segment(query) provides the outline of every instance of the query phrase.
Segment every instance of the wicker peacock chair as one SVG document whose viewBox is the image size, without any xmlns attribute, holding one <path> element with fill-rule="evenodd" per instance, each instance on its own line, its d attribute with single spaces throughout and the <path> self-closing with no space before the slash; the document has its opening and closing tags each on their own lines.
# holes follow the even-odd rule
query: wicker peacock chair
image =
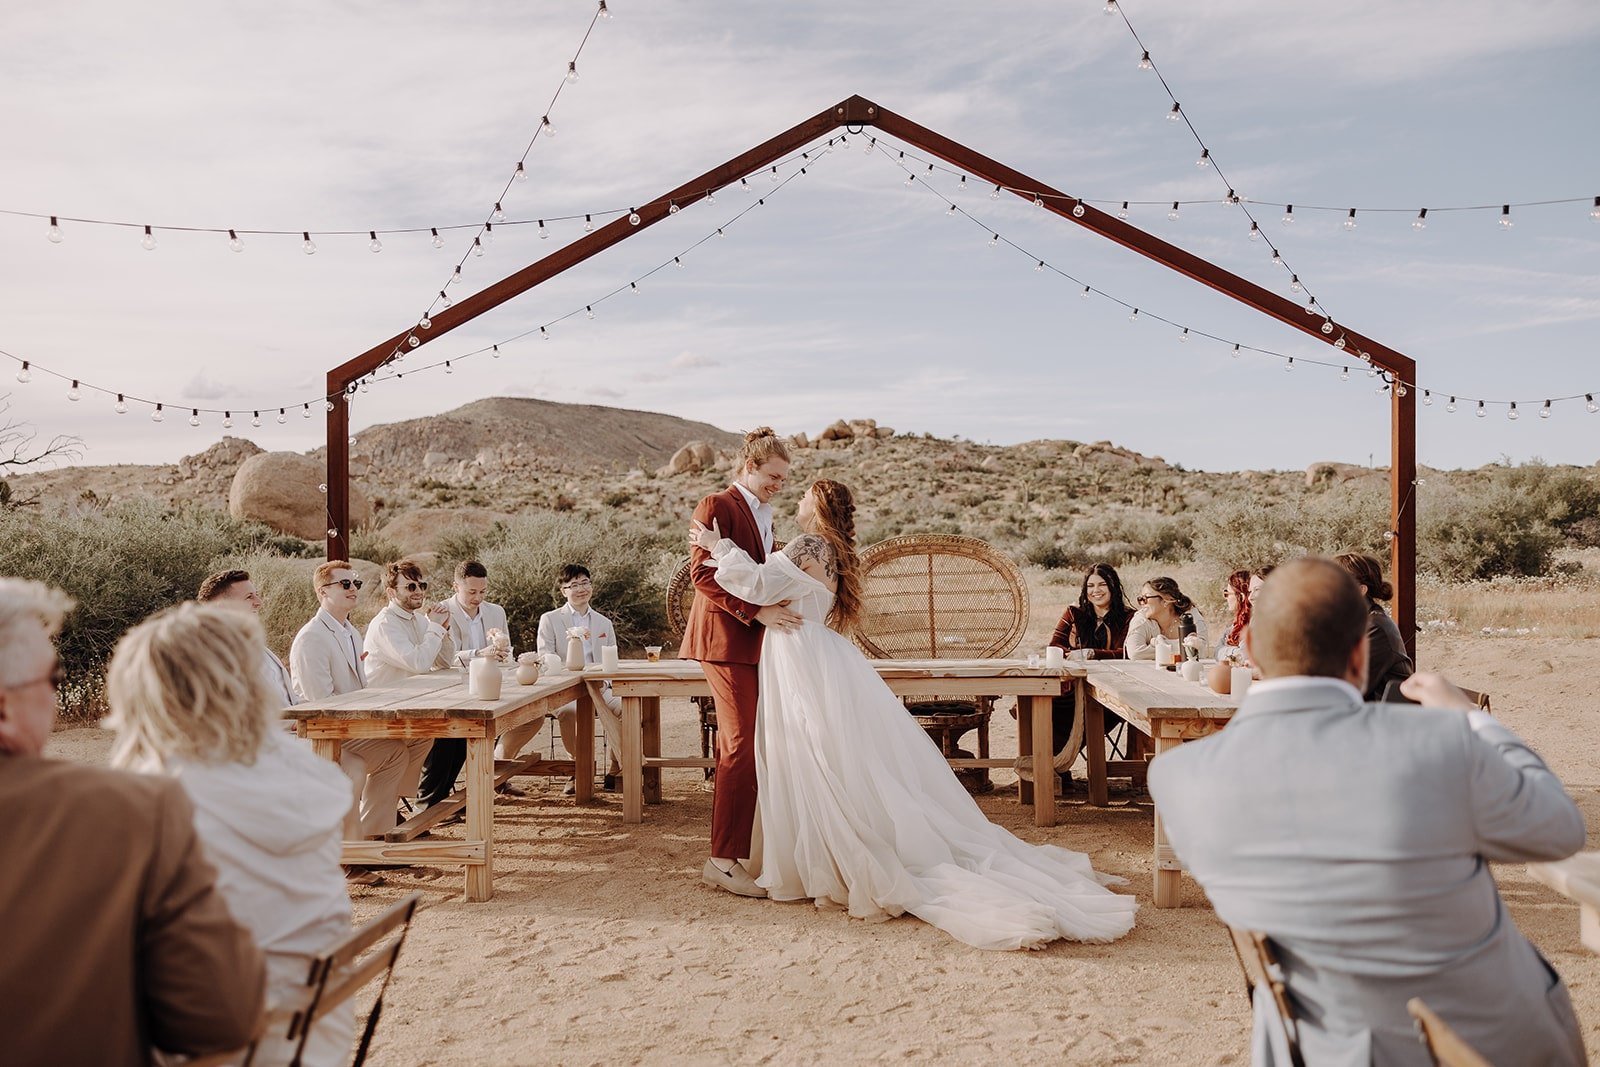
<svg viewBox="0 0 1600 1067">
<path fill-rule="evenodd" d="M 689 614 L 696 592 L 691 576 L 691 558 L 685 557 L 675 570 L 668 584 L 666 612 L 669 629 L 675 641 L 680 641 L 685 631 Z M 695 705 L 699 715 L 702 758 L 711 758 L 714 749 L 717 725 L 714 701 L 709 697 L 691 697 L 691 702 Z M 709 769 L 704 773 L 707 780 L 714 778 L 714 770 Z"/>
</svg>

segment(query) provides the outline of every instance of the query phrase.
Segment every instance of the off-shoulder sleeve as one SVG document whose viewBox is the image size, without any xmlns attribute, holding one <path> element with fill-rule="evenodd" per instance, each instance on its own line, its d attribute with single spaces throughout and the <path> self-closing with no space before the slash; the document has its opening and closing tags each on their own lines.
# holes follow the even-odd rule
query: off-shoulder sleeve
<svg viewBox="0 0 1600 1067">
<path fill-rule="evenodd" d="M 732 595 L 755 605 L 770 605 L 794 598 L 812 591 L 814 580 L 805 574 L 783 553 L 774 554 L 766 563 L 758 564 L 731 540 L 724 538 L 713 547 L 710 554 L 716 563 L 715 579 L 718 585 Z"/>
</svg>

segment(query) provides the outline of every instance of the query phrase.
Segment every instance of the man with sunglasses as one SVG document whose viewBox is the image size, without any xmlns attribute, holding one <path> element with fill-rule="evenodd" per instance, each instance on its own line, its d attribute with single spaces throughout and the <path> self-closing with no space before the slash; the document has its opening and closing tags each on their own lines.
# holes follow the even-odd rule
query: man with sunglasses
<svg viewBox="0 0 1600 1067">
<path fill-rule="evenodd" d="M 241 1047 L 251 1038 L 264 1005 L 265 975 L 262 956 L 250 932 L 235 922 L 215 885 L 217 875 L 196 835 L 193 806 L 177 779 L 117 771 L 42 756 L 55 720 L 62 667 L 51 640 L 72 602 L 60 591 L 37 582 L 0 578 L 0 806 L 9 827 L 0 840 L 0 914 L 5 920 L 0 957 L 0 1015 L 5 1018 L 4 1063 L 20 1065 L 49 1064 L 144 1065 L 151 1062 L 152 1045 L 189 1057 Z"/>
<path fill-rule="evenodd" d="M 365 644 L 368 685 L 390 687 L 409 677 L 454 665 L 455 645 L 448 628 L 451 613 L 445 604 L 428 601 L 429 583 L 416 561 L 405 558 L 386 564 L 384 582 L 388 603 L 374 616 L 367 628 Z M 423 765 L 434 743 L 426 739 L 405 742 L 408 752 L 408 766 L 402 780 L 402 794 L 416 796 Z M 424 803 L 436 802 L 444 797 L 418 798 Z"/>
<path fill-rule="evenodd" d="M 336 560 L 319 565 L 313 574 L 313 586 L 321 606 L 315 616 L 297 633 L 290 650 L 290 668 L 296 686 L 305 700 L 319 700 L 364 688 L 367 684 L 361 633 L 348 619 L 356 606 L 362 583 L 346 561 Z M 394 827 L 399 795 L 409 760 L 405 742 L 397 739 L 373 738 L 345 741 L 341 748 L 340 767 L 351 780 L 358 802 L 346 820 L 345 836 L 350 839 L 379 837 Z M 351 879 L 362 884 L 375 884 L 379 878 L 371 872 L 348 867 Z"/>
</svg>

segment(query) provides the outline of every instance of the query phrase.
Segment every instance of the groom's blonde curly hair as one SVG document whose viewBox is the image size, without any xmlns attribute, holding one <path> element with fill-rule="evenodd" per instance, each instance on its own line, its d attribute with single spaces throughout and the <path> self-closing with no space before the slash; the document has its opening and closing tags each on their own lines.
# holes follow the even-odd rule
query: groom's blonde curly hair
<svg viewBox="0 0 1600 1067">
<path fill-rule="evenodd" d="M 790 461 L 790 454 L 785 443 L 771 427 L 763 426 L 744 434 L 743 441 L 737 456 L 735 471 L 738 475 L 746 471 L 755 470 L 772 458 L 779 458 L 786 462 Z"/>
</svg>

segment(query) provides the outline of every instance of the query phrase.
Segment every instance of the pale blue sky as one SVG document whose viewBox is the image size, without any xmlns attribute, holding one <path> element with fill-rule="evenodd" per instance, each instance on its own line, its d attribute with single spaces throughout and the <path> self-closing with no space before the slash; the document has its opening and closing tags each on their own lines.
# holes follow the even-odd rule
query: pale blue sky
<svg viewBox="0 0 1600 1067">
<path fill-rule="evenodd" d="M 354 404 L 356 427 L 440 412 L 484 395 L 523 395 L 664 411 L 734 429 L 761 423 L 812 433 L 838 416 L 1003 444 L 1046 436 L 1111 441 L 1196 468 L 1298 467 L 1317 459 L 1385 461 L 1388 405 L 1369 378 L 1303 364 L 1339 354 L 1019 200 L 957 193 L 962 208 L 1031 253 L 987 248 L 987 235 L 853 140 L 673 268 L 536 339 L 436 372 L 376 385 Z M 1443 212 L 1442 207 L 1600 195 L 1600 139 L 1595 138 L 1600 7 L 1589 0 L 1344 3 L 1337 10 L 1250 0 L 1126 2 L 1127 12 L 1236 190 L 1253 200 L 1370 208 L 1347 233 L 1340 212 L 1256 211 L 1289 262 L 1337 318 L 1414 358 L 1439 403 L 1419 411 L 1422 462 L 1453 468 L 1509 457 L 1589 464 L 1600 458 L 1600 418 L 1571 400 L 1538 419 L 1539 398 L 1600 389 L 1600 230 L 1586 203 L 1516 210 L 1510 232 L 1489 212 Z M 0 208 L 156 224 L 302 230 L 391 228 L 481 222 L 530 136 L 594 8 L 587 0 L 510 4 L 164 4 L 154 9 L 73 2 L 0 14 L 0 139 L 13 148 L 0 172 Z M 546 218 L 639 203 L 855 92 L 1073 194 L 1096 200 L 1218 199 L 1224 191 L 1185 130 L 1162 119 L 1171 104 L 1121 23 L 1096 2 L 727 4 L 688 0 L 615 0 L 551 116 L 558 135 L 538 142 L 504 206 L 512 219 Z M 86 463 L 157 462 L 199 451 L 223 435 L 218 415 L 188 427 L 188 406 L 234 407 L 234 430 L 268 448 L 304 450 L 322 442 L 321 418 L 249 428 L 249 410 L 318 396 L 326 370 L 415 321 L 468 240 L 391 236 L 374 256 L 363 237 L 324 237 L 307 257 L 297 237 L 251 237 L 238 255 L 219 236 L 164 233 L 147 253 L 136 231 L 65 225 L 66 241 L 47 243 L 44 221 L 0 216 L 0 349 L 90 382 L 164 401 L 170 413 L 160 426 L 94 392 L 71 404 L 58 380 L 0 378 L 16 418 L 87 441 Z M 752 199 L 729 189 L 418 351 L 409 366 L 460 355 L 590 304 L 721 227 Z M 1281 293 L 1288 285 L 1236 207 L 1134 208 L 1129 221 Z M 488 284 L 582 233 L 566 222 L 542 242 L 531 227 L 506 227 L 484 258 L 468 258 L 463 293 Z M 1145 321 L 1034 266 L 1038 257 L 1151 314 L 1300 359 L 1294 370 Z M 1442 410 L 1450 393 L 1522 401 L 1519 421 Z M 1426 231 L 1409 225 L 1419 206 L 1431 207 Z"/>
</svg>

